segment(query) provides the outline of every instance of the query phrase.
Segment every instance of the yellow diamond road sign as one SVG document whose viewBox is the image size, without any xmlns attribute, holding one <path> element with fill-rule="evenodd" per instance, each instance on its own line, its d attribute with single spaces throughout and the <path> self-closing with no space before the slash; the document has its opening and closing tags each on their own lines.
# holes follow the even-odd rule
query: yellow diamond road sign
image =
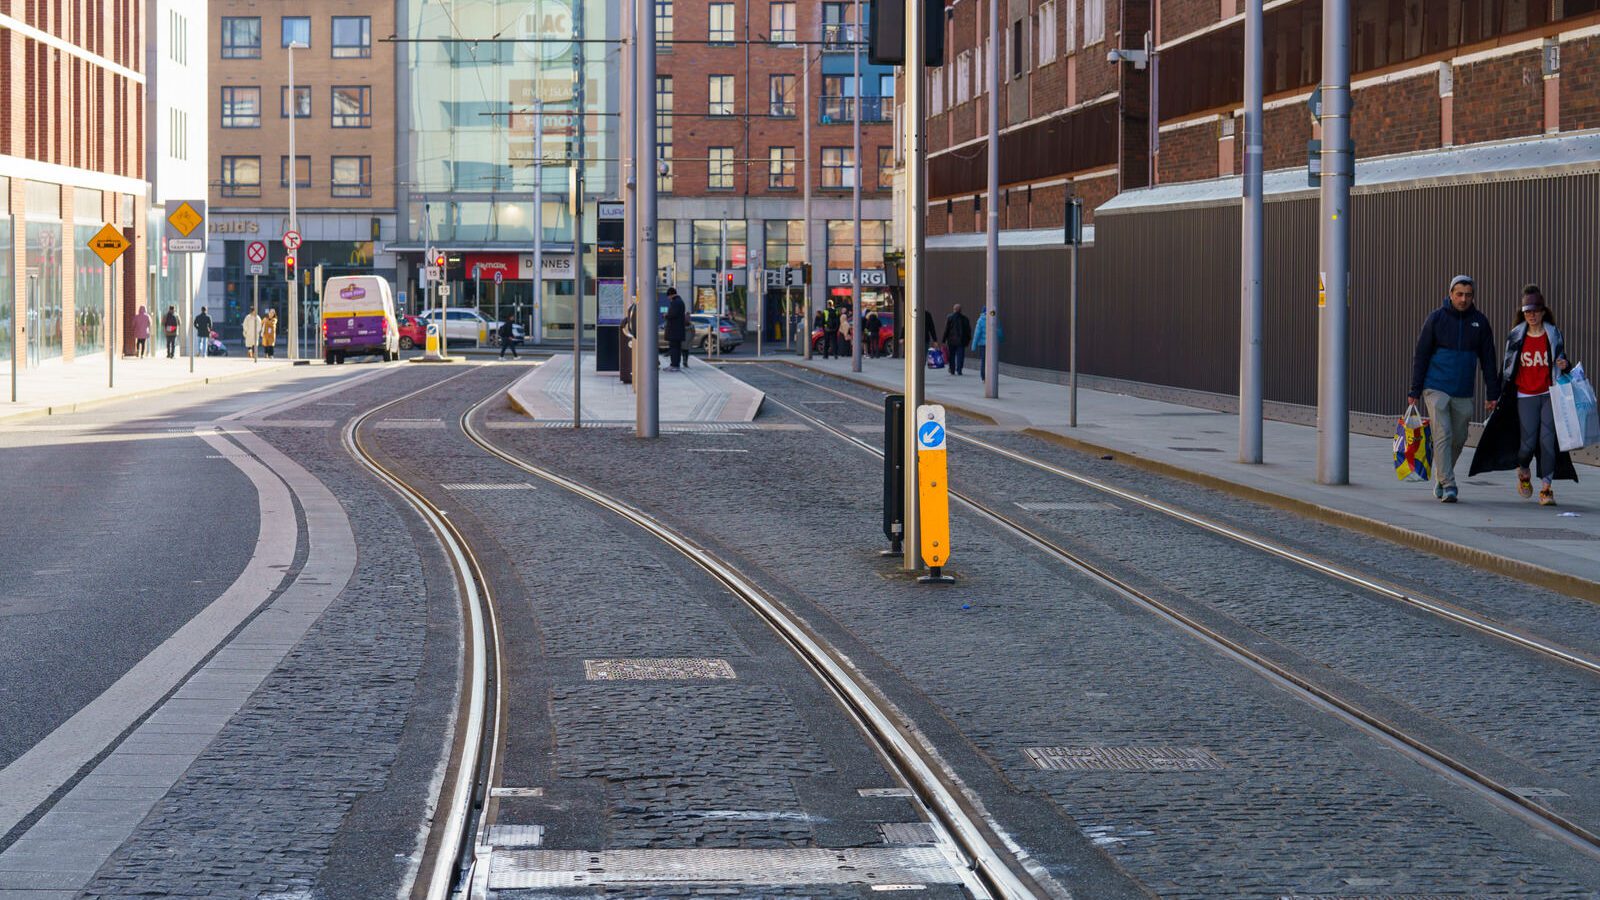
<svg viewBox="0 0 1600 900">
<path fill-rule="evenodd" d="M 113 225 L 107 223 L 88 242 L 89 247 L 108 266 L 114 263 L 129 247 L 129 243 Z"/>
<path fill-rule="evenodd" d="M 168 220 L 182 236 L 187 237 L 203 220 L 203 216 L 198 212 L 187 202 L 183 202 L 169 215 Z"/>
</svg>

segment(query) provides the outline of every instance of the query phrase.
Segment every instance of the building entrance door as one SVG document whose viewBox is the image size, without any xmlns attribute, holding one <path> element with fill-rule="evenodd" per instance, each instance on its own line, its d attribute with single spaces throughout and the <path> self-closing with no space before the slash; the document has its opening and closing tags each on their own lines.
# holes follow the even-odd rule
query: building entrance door
<svg viewBox="0 0 1600 900">
<path fill-rule="evenodd" d="M 42 302 L 42 293 L 40 287 L 40 273 L 37 267 L 26 269 L 27 284 L 25 317 L 27 365 L 31 367 L 39 365 L 43 355 L 43 346 L 42 341 L 44 330 L 40 313 L 40 306 Z"/>
</svg>

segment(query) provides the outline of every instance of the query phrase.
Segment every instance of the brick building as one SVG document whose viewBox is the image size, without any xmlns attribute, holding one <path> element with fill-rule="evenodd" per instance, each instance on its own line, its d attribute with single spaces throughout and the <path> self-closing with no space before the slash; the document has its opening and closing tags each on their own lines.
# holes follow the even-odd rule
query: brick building
<svg viewBox="0 0 1600 900">
<path fill-rule="evenodd" d="M 0 0 L 0 199 L 0 332 L 0 360 L 18 352 L 29 367 L 99 355 L 121 335 L 107 336 L 107 302 L 116 302 L 118 329 L 144 300 L 144 279 L 124 274 L 141 272 L 146 255 L 144 141 L 146 124 L 145 27 L 141 0 L 71 0 L 50 4 L 24 0 Z M 113 222 L 134 245 L 111 272 L 85 247 L 88 239 L 105 224 Z"/>
<path fill-rule="evenodd" d="M 761 320 L 773 325 L 781 320 L 783 292 L 767 290 L 764 310 L 749 302 L 749 287 L 762 288 L 761 272 L 810 261 L 814 274 L 811 304 L 819 307 L 828 296 L 850 297 L 854 241 L 852 208 L 855 15 L 854 2 L 658 0 L 658 143 L 671 174 L 659 180 L 660 265 L 696 309 L 714 310 L 718 256 L 726 238 L 723 271 L 733 273 L 732 311 L 753 329 Z M 877 306 L 888 302 L 875 287 L 885 284 L 883 258 L 892 238 L 892 177 L 894 169 L 893 69 L 869 65 L 861 59 L 863 305 Z M 805 240 L 803 190 L 808 166 L 812 191 L 810 241 Z M 802 119 L 810 111 L 809 145 Z"/>
<path fill-rule="evenodd" d="M 396 133 L 395 45 L 381 40 L 396 30 L 393 3 L 364 4 L 327 0 L 289 6 L 244 0 L 213 0 L 209 11 L 207 56 L 211 74 L 209 237 L 207 298 L 213 317 L 233 334 L 252 303 L 252 281 L 245 249 L 255 240 L 267 244 L 270 256 L 260 280 L 261 304 L 285 312 L 289 291 L 284 279 L 282 237 L 289 228 L 289 180 L 294 169 L 297 228 L 304 242 L 296 258 L 302 274 L 323 264 L 325 276 L 358 272 L 393 272 L 394 259 L 380 248 L 395 232 Z M 289 163 L 290 121 L 295 127 L 295 165 Z M 294 48 L 295 86 L 289 86 L 290 45 Z M 309 295 L 303 274 L 301 297 Z"/>
</svg>

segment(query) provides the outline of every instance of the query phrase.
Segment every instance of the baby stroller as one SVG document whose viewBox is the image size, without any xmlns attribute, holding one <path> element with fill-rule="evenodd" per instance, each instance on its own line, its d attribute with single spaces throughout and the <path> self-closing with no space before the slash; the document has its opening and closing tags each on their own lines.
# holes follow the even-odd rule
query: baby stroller
<svg viewBox="0 0 1600 900">
<path fill-rule="evenodd" d="M 220 339 L 218 333 L 213 330 L 209 334 L 209 339 L 207 345 L 206 356 L 228 356 L 228 351 L 226 346 Z"/>
</svg>

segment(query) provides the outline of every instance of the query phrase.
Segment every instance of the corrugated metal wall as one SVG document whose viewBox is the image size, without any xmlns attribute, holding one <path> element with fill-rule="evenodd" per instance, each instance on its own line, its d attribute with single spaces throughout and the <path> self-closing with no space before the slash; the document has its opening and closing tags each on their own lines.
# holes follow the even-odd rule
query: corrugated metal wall
<svg viewBox="0 0 1600 900">
<path fill-rule="evenodd" d="M 1405 398 L 1413 349 L 1422 321 L 1443 299 L 1451 276 L 1466 272 L 1478 280 L 1478 301 L 1501 342 L 1509 329 L 1524 282 L 1539 282 L 1569 343 L 1571 357 L 1600 372 L 1600 299 L 1600 174 L 1414 188 L 1357 194 L 1352 205 L 1351 399 L 1353 411 L 1392 415 Z M 1239 206 L 1231 203 L 1211 207 L 1101 214 L 1096 221 L 1096 245 L 1081 251 L 1079 363 L 1085 373 L 1227 394 L 1237 392 L 1239 320 Z M 1266 204 L 1265 386 L 1267 399 L 1314 406 L 1317 380 L 1317 200 L 1309 197 Z M 1021 366 L 1065 370 L 1069 261 L 1066 247 L 1007 249 L 1002 255 L 1003 361 Z M 940 324 L 954 301 L 971 315 L 983 304 L 983 252 L 961 249 L 930 254 L 931 306 Z"/>
</svg>

